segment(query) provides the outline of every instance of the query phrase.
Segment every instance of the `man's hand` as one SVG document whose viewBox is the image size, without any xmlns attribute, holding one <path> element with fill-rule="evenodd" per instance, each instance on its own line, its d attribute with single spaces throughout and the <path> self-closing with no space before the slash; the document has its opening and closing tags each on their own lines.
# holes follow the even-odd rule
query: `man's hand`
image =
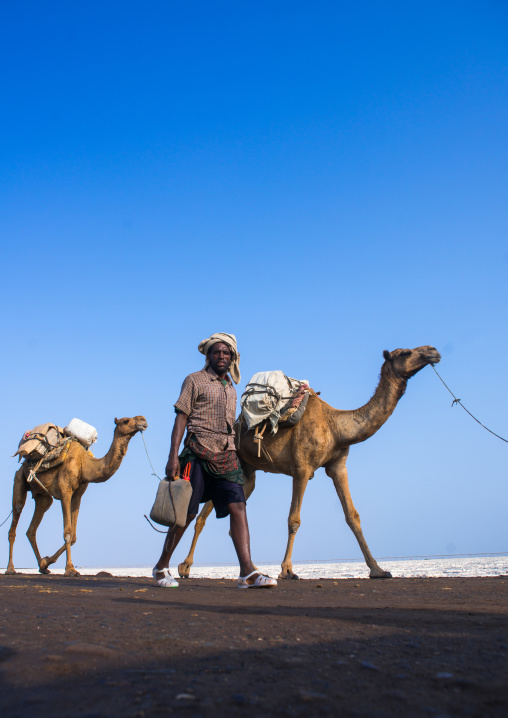
<svg viewBox="0 0 508 718">
<path fill-rule="evenodd" d="M 167 463 L 165 471 L 167 478 L 173 480 L 179 477 L 180 471 L 180 464 L 178 456 L 175 458 L 170 456 Z"/>
<path fill-rule="evenodd" d="M 168 461 L 166 467 L 166 477 L 173 480 L 180 475 L 180 466 L 178 456 L 178 451 L 186 429 L 188 418 L 186 414 L 179 412 L 176 417 L 171 439 L 171 446 Z"/>
</svg>

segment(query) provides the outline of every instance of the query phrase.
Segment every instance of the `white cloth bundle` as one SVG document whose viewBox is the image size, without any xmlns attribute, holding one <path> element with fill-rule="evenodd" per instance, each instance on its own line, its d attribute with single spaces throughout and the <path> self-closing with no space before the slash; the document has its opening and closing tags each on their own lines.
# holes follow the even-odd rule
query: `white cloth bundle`
<svg viewBox="0 0 508 718">
<path fill-rule="evenodd" d="M 74 436 L 87 450 L 97 439 L 97 430 L 92 426 L 74 417 L 65 428 L 64 431 L 67 436 Z"/>
<path fill-rule="evenodd" d="M 287 377 L 281 370 L 257 372 L 247 385 L 241 400 L 242 415 L 249 430 L 266 419 L 270 421 L 273 433 L 277 433 L 277 426 L 282 411 L 292 397 L 302 385 L 308 386 L 309 382 L 305 380 L 298 380 Z"/>
</svg>

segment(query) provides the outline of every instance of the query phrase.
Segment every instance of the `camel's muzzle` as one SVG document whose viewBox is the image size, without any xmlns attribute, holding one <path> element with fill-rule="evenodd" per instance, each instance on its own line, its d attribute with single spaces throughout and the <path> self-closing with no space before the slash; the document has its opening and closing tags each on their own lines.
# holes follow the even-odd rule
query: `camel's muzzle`
<svg viewBox="0 0 508 718">
<path fill-rule="evenodd" d="M 441 355 L 440 354 L 437 350 L 432 350 L 434 351 L 429 352 L 425 357 L 426 360 L 433 364 L 435 364 L 439 363 L 441 359 Z"/>
</svg>

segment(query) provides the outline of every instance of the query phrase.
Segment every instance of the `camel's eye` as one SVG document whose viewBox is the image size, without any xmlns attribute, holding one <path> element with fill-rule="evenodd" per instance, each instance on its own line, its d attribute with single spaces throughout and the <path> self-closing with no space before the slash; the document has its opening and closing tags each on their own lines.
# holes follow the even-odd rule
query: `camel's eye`
<svg viewBox="0 0 508 718">
<path fill-rule="evenodd" d="M 403 351 L 398 355 L 401 357 L 406 357 L 411 355 L 411 351 L 407 350 Z"/>
</svg>

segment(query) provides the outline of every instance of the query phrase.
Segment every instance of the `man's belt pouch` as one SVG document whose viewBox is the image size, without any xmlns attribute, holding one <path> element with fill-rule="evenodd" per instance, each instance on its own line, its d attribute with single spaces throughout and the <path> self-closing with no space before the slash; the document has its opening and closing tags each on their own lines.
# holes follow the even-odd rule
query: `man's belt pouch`
<svg viewBox="0 0 508 718">
<path fill-rule="evenodd" d="M 186 524 L 188 508 L 192 493 L 192 486 L 189 480 L 181 479 L 172 480 L 164 479 L 159 482 L 156 498 L 150 513 L 150 518 L 155 522 L 161 525 L 170 527 L 177 526 L 184 528 Z"/>
</svg>

